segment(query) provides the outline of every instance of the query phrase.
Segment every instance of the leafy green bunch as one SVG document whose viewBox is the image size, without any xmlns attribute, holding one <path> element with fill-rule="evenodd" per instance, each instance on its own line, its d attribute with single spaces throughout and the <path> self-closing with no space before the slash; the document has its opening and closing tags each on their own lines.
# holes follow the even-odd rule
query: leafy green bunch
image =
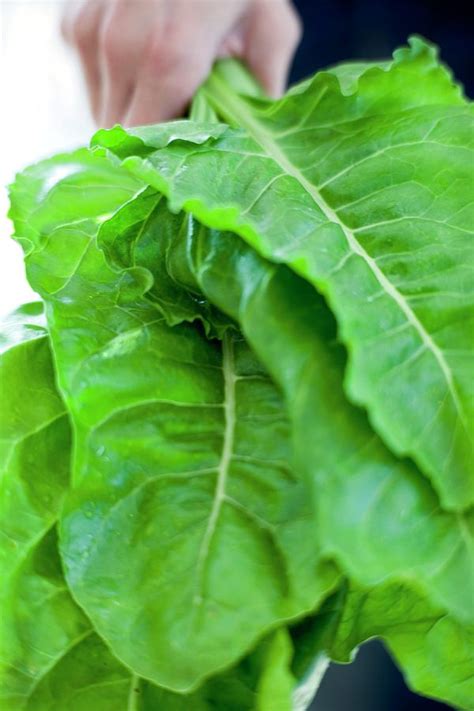
<svg viewBox="0 0 474 711">
<path fill-rule="evenodd" d="M 218 65 L 195 99 L 190 119 L 128 130 L 118 127 L 97 132 L 90 148 L 48 159 L 23 171 L 11 187 L 11 216 L 25 255 L 28 280 L 43 302 L 18 309 L 3 328 L 0 385 L 2 524 L 0 602 L 1 699 L 7 711 L 289 711 L 308 707 L 328 660 L 348 661 L 359 644 L 374 636 L 382 637 L 413 689 L 466 709 L 473 706 L 473 343 L 473 111 L 430 46 L 416 37 L 387 63 L 339 65 L 296 86 L 277 102 L 257 96 L 251 79 L 231 61 Z"/>
</svg>

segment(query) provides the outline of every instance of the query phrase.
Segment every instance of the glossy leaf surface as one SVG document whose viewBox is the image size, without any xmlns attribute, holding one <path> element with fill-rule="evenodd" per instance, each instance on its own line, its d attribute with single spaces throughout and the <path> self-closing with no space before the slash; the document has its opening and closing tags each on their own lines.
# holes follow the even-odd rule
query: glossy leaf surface
<svg viewBox="0 0 474 711">
<path fill-rule="evenodd" d="M 3 574 L 0 587 L 2 614 L 0 625 L 0 701 L 10 711 L 80 711 L 92 708 L 96 711 L 179 711 L 191 707 L 197 711 L 272 711 L 277 707 L 283 711 L 292 711 L 291 698 L 296 680 L 289 671 L 294 649 L 288 634 L 284 628 L 269 636 L 237 667 L 214 678 L 192 696 L 180 696 L 161 689 L 134 675 L 116 659 L 95 633 L 89 621 L 73 600 L 67 587 L 59 558 L 56 524 L 69 480 L 70 441 L 68 420 L 63 404 L 56 391 L 53 375 L 53 365 L 47 340 L 40 326 L 41 304 L 29 304 L 15 312 L 2 327 L 6 351 L 0 358 L 0 382 L 2 397 L 0 413 L 2 433 L 10 435 L 1 440 L 1 469 L 2 533 L 0 551 Z M 25 377 L 33 369 L 32 377 Z"/>
<path fill-rule="evenodd" d="M 329 656 L 346 661 L 356 646 L 373 636 L 383 637 L 414 689 L 467 709 L 471 706 L 474 611 L 472 428 L 472 111 L 430 47 L 417 38 L 390 62 L 339 66 L 295 87 L 280 101 L 244 98 L 231 88 L 253 85 L 233 64 L 220 64 L 199 94 L 192 121 L 98 132 L 93 148 L 47 160 L 21 173 L 12 188 L 12 218 L 26 257 L 28 280 L 46 303 L 46 324 L 34 304 L 12 319 L 2 339 L 0 371 L 8 402 L 1 411 L 6 526 L 3 636 L 7 697 L 31 711 L 134 709 L 144 711 L 218 710 L 269 711 L 305 708 Z M 73 430 L 73 459 L 69 461 L 68 419 Z M 60 517 L 59 561 L 55 526 Z M 29 383 L 24 376 L 37 363 Z"/>
<path fill-rule="evenodd" d="M 209 226 L 236 231 L 264 256 L 289 265 L 325 295 L 338 320 L 339 332 L 350 354 L 344 386 L 351 400 L 368 408 L 371 423 L 397 455 L 411 455 L 433 482 L 445 506 L 461 510 L 474 503 L 473 454 L 473 396 L 471 372 L 473 291 L 472 262 L 472 206 L 473 114 L 429 47 L 415 39 L 410 50 L 399 51 L 390 65 L 351 72 L 323 72 L 276 103 L 254 102 L 232 93 L 218 72 L 209 80 L 207 94 L 218 111 L 242 129 L 230 130 L 212 142 L 212 148 L 179 142 L 149 154 L 146 159 L 130 156 L 124 163 L 134 173 L 169 196 L 173 210 L 184 207 Z M 122 129 L 98 133 L 95 142 L 110 147 L 123 141 Z M 160 127 L 152 141 L 144 133 L 143 142 L 151 147 L 160 142 Z"/>
<path fill-rule="evenodd" d="M 53 366 L 47 337 L 37 324 L 29 322 L 29 317 L 38 315 L 39 308 L 24 308 L 9 319 L 8 327 L 3 330 L 4 340 L 13 345 L 0 356 L 0 491 L 1 511 L 0 566 L 2 573 L 0 581 L 0 703 L 10 711 L 24 708 L 26 700 L 41 679 L 62 655 L 67 647 L 81 637 L 88 626 L 84 616 L 72 601 L 63 579 L 56 543 L 55 523 L 69 482 L 70 446 L 70 431 L 67 414 L 55 387 Z M 19 342 L 19 333 L 27 334 L 30 340 Z"/>
<path fill-rule="evenodd" d="M 96 232 L 114 198 L 107 186 L 104 208 L 100 206 L 98 187 L 87 213 L 90 219 L 69 225 L 69 192 L 74 183 L 72 173 L 51 187 L 47 197 L 38 185 L 42 213 L 48 213 L 48 200 L 54 201 L 54 212 L 45 235 L 42 221 L 29 222 L 32 250 L 26 261 L 30 279 L 47 303 L 48 322 L 62 388 L 76 430 L 73 488 L 61 525 L 61 547 L 68 583 L 77 599 L 117 656 L 138 674 L 174 690 L 187 691 L 208 675 L 230 665 L 251 648 L 265 630 L 312 609 L 338 578 L 332 566 L 321 562 L 314 541 L 314 522 L 304 486 L 292 470 L 287 417 L 278 392 L 237 332 L 227 331 L 222 344 L 206 338 L 201 329 L 184 323 L 171 329 L 151 302 L 139 297 L 152 286 L 151 272 L 140 265 L 113 271 L 96 245 Z M 109 165 L 102 157 L 75 163 L 77 185 L 88 184 Z M 124 199 L 116 192 L 117 204 Z"/>
<path fill-rule="evenodd" d="M 472 511 L 462 515 L 444 512 L 429 484 L 410 462 L 397 460 L 370 429 L 364 413 L 345 401 L 342 385 L 344 354 L 334 339 L 335 325 L 321 298 L 289 270 L 266 263 L 235 238 L 200 229 L 186 251 L 194 257 L 195 274 L 206 295 L 239 321 L 247 339 L 285 393 L 295 432 L 294 438 L 299 464 L 312 482 L 319 542 L 326 556 L 335 557 L 351 578 L 365 584 L 364 603 L 343 615 L 353 617 L 358 643 L 379 634 L 393 647 L 415 689 L 428 694 L 433 693 L 467 707 L 474 679 L 469 672 L 474 628 L 472 615 L 474 519 Z M 452 677 L 440 673 L 442 666 L 452 664 Z M 346 651 L 355 647 L 354 638 L 346 640 Z M 344 435 L 335 442 L 331 434 L 336 431 Z"/>
</svg>

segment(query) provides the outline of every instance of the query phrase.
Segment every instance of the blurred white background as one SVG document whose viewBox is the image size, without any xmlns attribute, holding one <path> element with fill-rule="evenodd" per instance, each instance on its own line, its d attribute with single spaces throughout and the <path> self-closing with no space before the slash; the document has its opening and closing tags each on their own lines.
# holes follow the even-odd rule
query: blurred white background
<svg viewBox="0 0 474 711">
<path fill-rule="evenodd" d="M 58 151 L 69 150 L 87 142 L 95 129 L 88 111 L 86 95 L 81 76 L 73 54 L 64 44 L 61 38 L 59 29 L 63 0 L 0 0 L 0 83 L 2 96 L 0 118 L 1 153 L 0 160 L 0 317 L 34 297 L 26 282 L 21 251 L 18 245 L 11 240 L 12 226 L 7 218 L 8 204 L 6 185 L 13 179 L 15 173 L 27 165 Z"/>
</svg>

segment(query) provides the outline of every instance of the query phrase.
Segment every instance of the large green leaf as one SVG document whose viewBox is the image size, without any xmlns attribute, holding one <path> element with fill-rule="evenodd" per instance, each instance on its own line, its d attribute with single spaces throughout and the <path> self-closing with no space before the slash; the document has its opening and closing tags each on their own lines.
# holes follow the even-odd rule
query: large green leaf
<svg viewBox="0 0 474 711">
<path fill-rule="evenodd" d="M 410 593 L 398 608 L 391 604 L 383 605 L 383 582 L 388 579 L 411 584 L 414 596 L 420 595 L 419 610 L 424 605 L 436 611 L 429 615 L 443 619 L 449 610 L 445 623 L 437 628 L 433 656 L 426 669 L 414 652 L 417 648 L 415 641 L 398 655 L 417 689 L 425 693 L 436 693 L 464 706 L 468 706 L 468 681 L 460 672 L 469 668 L 472 648 L 465 640 L 463 626 L 473 628 L 474 512 L 452 514 L 444 512 L 426 481 L 408 461 L 397 461 L 370 430 L 363 414 L 345 401 L 341 386 L 344 358 L 340 348 L 333 340 L 334 328 L 323 304 L 314 292 L 286 269 L 268 266 L 229 235 L 226 240 L 202 230 L 193 251 L 197 260 L 196 271 L 206 294 L 227 311 L 238 317 L 247 338 L 284 391 L 294 424 L 295 443 L 300 463 L 313 483 L 321 547 L 328 555 L 335 556 L 354 579 L 376 587 L 374 592 L 379 602 L 365 612 L 361 607 L 355 622 L 371 636 L 387 625 L 387 639 L 393 634 L 397 650 L 404 635 L 386 622 L 386 612 L 401 623 L 406 619 L 405 610 L 410 608 Z M 458 660 L 455 679 L 449 680 L 439 674 L 440 667 L 451 662 L 454 654 Z M 424 640 L 429 649 L 431 642 L 417 621 L 412 626 L 413 640 Z M 429 683 L 429 675 L 438 679 L 437 686 Z M 432 662 L 441 658 L 435 671 Z"/>
<path fill-rule="evenodd" d="M 213 233 L 184 219 L 185 227 L 173 231 L 175 241 L 156 239 L 156 224 L 148 220 L 150 202 L 156 206 L 158 198 L 148 192 L 118 212 L 101 230 L 101 242 L 110 259 L 125 266 L 132 264 L 151 269 L 155 280 L 149 295 L 166 310 L 166 301 L 160 294 L 160 285 L 171 281 L 176 292 L 182 283 L 188 287 L 187 298 L 192 299 L 192 291 L 201 290 L 208 299 L 239 322 L 249 340 L 286 394 L 289 409 L 293 416 L 295 437 L 300 446 L 302 464 L 316 485 L 316 501 L 328 551 L 343 556 L 346 569 L 363 583 L 371 583 L 391 575 L 405 576 L 412 569 L 411 577 L 417 585 L 425 579 L 426 593 L 439 603 L 446 605 L 459 618 L 473 620 L 472 597 L 472 514 L 449 514 L 441 510 L 437 499 L 427 482 L 407 460 L 397 460 L 372 432 L 362 412 L 347 403 L 342 388 L 345 356 L 335 341 L 335 327 L 329 311 L 311 288 L 287 270 L 275 267 L 261 259 L 230 234 Z M 336 446 L 328 448 L 334 432 L 340 432 Z M 416 534 L 419 546 L 411 546 Z"/>
<path fill-rule="evenodd" d="M 207 676 L 234 663 L 270 627 L 313 609 L 338 578 L 332 565 L 321 563 L 314 537 L 314 518 L 304 484 L 292 472 L 288 423 L 280 395 L 236 330 L 226 330 L 223 343 L 207 339 L 202 329 L 185 323 L 170 328 L 152 303 L 139 297 L 153 284 L 150 272 L 140 265 L 120 270 L 110 268 L 96 244 L 96 233 L 116 198 L 118 204 L 124 197 L 102 188 L 107 198 L 102 209 L 99 186 L 85 211 L 89 219 L 71 223 L 69 195 L 74 186 L 92 185 L 94 177 L 109 165 L 101 156 L 64 157 L 68 178 L 54 182 L 61 158 L 49 172 L 39 165 L 29 186 L 29 194 L 36 191 L 42 206 L 28 220 L 30 252 L 27 258 L 28 277 L 47 303 L 48 322 L 60 383 L 75 429 L 75 455 L 72 492 L 61 523 L 61 549 L 70 589 L 115 654 L 137 673 L 174 690 L 189 690 Z M 16 186 L 12 191 L 14 205 L 22 199 Z M 22 238 L 21 223 L 17 223 L 18 237 Z M 45 186 L 35 178 L 45 176 Z"/>
<path fill-rule="evenodd" d="M 166 636 L 172 629 L 178 644 L 199 652 L 199 665 L 203 664 L 202 646 L 210 650 L 204 663 L 232 663 L 222 655 L 222 637 L 211 643 L 222 629 L 233 635 L 232 644 L 251 645 L 258 633 L 248 629 L 259 612 L 260 631 L 272 623 L 256 605 L 275 601 L 275 548 L 269 548 L 266 563 L 256 537 L 249 538 L 240 567 L 234 541 L 243 539 L 243 530 L 230 521 L 232 559 L 223 552 L 209 585 L 227 604 L 238 596 L 244 615 L 252 599 L 251 622 L 238 629 L 222 616 L 214 626 L 212 618 L 193 640 L 181 627 L 192 609 L 193 571 L 212 516 L 228 434 L 228 416 L 219 415 L 209 423 L 202 406 L 196 419 L 194 404 L 229 402 L 229 378 L 222 374 L 234 356 L 243 385 L 252 385 L 242 402 L 246 409 L 234 442 L 246 444 L 269 464 L 278 444 L 280 465 L 285 461 L 285 419 L 279 397 L 265 374 L 242 341 L 237 341 L 237 354 L 231 354 L 232 330 L 226 332 L 224 353 L 199 330 L 186 324 L 169 329 L 156 309 L 167 312 L 166 280 L 171 294 L 187 286 L 180 303 L 196 304 L 196 315 L 203 309 L 202 294 L 241 323 L 246 335 L 287 396 L 300 463 L 313 483 L 318 525 L 295 522 L 285 469 L 271 469 L 272 484 L 237 464 L 226 484 L 235 478 L 239 498 L 265 529 L 265 522 L 274 525 L 283 550 L 287 541 L 289 579 L 311 593 L 306 608 L 317 603 L 317 587 L 311 579 L 319 547 L 327 556 L 335 557 L 352 576 L 376 592 L 385 579 L 409 581 L 431 605 L 449 612 L 453 626 L 471 617 L 470 550 L 469 518 L 443 512 L 427 482 L 409 462 L 396 460 L 370 429 L 362 412 L 348 404 L 341 387 L 345 358 L 335 339 L 335 324 L 325 304 L 309 285 L 285 268 L 268 264 L 236 237 L 197 228 L 188 217 L 164 239 L 166 260 L 156 245 L 156 225 L 147 216 L 158 211 L 162 225 L 167 217 L 159 196 L 147 191 L 124 206 L 101 229 L 101 242 L 115 267 L 111 269 L 95 245 L 96 220 L 87 224 L 90 234 L 87 250 L 58 291 L 56 276 L 68 238 L 74 251 L 75 228 L 58 227 L 47 240 L 47 247 L 29 255 L 29 272 L 40 277 L 35 284 L 49 304 L 49 321 L 64 391 L 78 430 L 75 489 L 63 527 L 63 550 L 73 591 L 120 658 L 148 677 L 151 659 L 154 673 L 171 686 L 197 670 L 184 667 L 187 649 L 172 647 Z M 437 694 L 464 704 L 462 690 L 441 680 Z M 445 661 L 457 654 L 465 665 L 465 648 L 446 640 Z M 408 652 L 402 657 L 410 675 L 416 679 L 420 660 Z M 206 476 L 186 479 L 188 452 Z M 359 620 L 366 630 L 382 628 L 383 617 Z M 132 610 L 133 603 L 153 615 L 142 625 Z M 243 587 L 253 566 L 249 557 L 262 563 L 248 589 Z M 278 523 L 284 509 L 291 514 L 288 534 Z M 255 418 L 271 414 L 270 424 L 255 431 Z M 175 559 L 186 577 L 176 586 Z M 166 650 L 170 665 L 162 664 L 157 642 Z M 190 537 L 171 538 L 189 523 Z M 148 300 L 135 298 L 142 283 L 148 291 Z M 179 368 L 177 355 L 184 352 L 189 365 Z M 282 495 L 276 506 L 271 493 L 276 485 Z M 331 448 L 326 446 L 335 432 L 341 433 Z M 252 482 L 259 481 L 260 496 L 255 496 Z M 189 391 L 195 399 L 189 415 Z M 292 615 L 280 609 L 275 617 Z M 422 680 L 416 687 L 428 694 Z M 58 203 L 60 184 L 53 189 Z M 196 654 L 187 663 L 196 666 Z M 44 258 L 49 272 L 40 267 Z"/>
<path fill-rule="evenodd" d="M 447 508 L 464 509 L 474 502 L 472 455 L 473 390 L 471 373 L 473 292 L 472 263 L 472 170 L 473 114 L 427 44 L 415 39 L 411 48 L 397 53 L 391 65 L 321 73 L 276 103 L 249 100 L 234 94 L 217 70 L 207 84 L 207 95 L 221 114 L 244 129 L 228 131 L 209 145 L 189 144 L 189 126 L 182 140 L 148 154 L 146 159 L 132 156 L 124 160 L 127 168 L 170 196 L 172 209 L 192 211 L 205 225 L 237 232 L 264 256 L 286 263 L 324 293 L 337 318 L 341 337 L 350 353 L 345 384 L 350 399 L 367 407 L 372 425 L 397 455 L 411 455 L 432 481 Z M 94 141 L 114 150 L 114 142 L 124 142 L 122 129 L 99 133 Z M 164 144 L 159 126 L 152 139 L 149 127 L 142 139 L 149 148 Z M 178 124 L 173 138 L 180 138 Z"/>
<path fill-rule="evenodd" d="M 156 280 L 148 296 L 166 309 L 166 296 L 162 302 L 160 285 L 171 279 L 174 289 L 187 288 L 189 297 L 201 293 L 240 323 L 247 338 L 283 389 L 294 424 L 294 436 L 301 463 L 313 483 L 320 545 L 327 556 L 335 556 L 354 579 L 372 587 L 364 594 L 370 600 L 353 622 L 360 634 L 353 646 L 376 634 L 384 635 L 396 650 L 415 688 L 425 693 L 433 693 L 466 706 L 469 686 L 463 675 L 470 662 L 469 631 L 463 632 L 464 623 L 473 624 L 473 515 L 444 513 L 427 481 L 410 462 L 397 460 L 371 431 L 364 414 L 345 400 L 342 384 L 345 356 L 335 339 L 335 323 L 323 301 L 310 286 L 284 267 L 277 267 L 263 260 L 234 235 L 208 231 L 184 217 L 185 228 L 174 230 L 174 240 L 156 246 L 152 222 L 141 229 L 149 213 L 152 195 L 147 192 L 123 208 L 101 228 L 101 242 L 109 258 L 125 267 L 127 263 L 150 268 Z M 451 678 L 440 676 L 439 668 L 454 658 L 458 660 Z M 385 611 L 381 601 L 406 588 L 398 606 L 391 602 Z M 422 639 L 431 658 L 425 668 L 419 649 Z M 434 634 L 428 634 L 430 624 L 445 619 Z M 387 589 L 384 580 L 398 581 Z M 416 600 L 411 618 L 406 614 Z M 394 619 L 401 625 L 399 635 L 396 629 Z"/>
<path fill-rule="evenodd" d="M 353 604 L 344 619 L 351 619 L 355 634 L 346 638 L 344 624 L 339 633 L 347 651 L 374 635 L 382 636 L 394 651 L 414 689 L 429 695 L 437 695 L 468 709 L 473 691 L 472 659 L 473 639 L 473 564 L 474 518 L 472 514 L 456 515 L 444 513 L 423 478 L 410 467 L 394 461 L 369 431 L 364 437 L 365 422 L 354 410 L 344 416 L 336 395 L 338 386 L 329 368 L 323 368 L 323 350 L 312 351 L 313 367 L 307 360 L 316 343 L 308 338 L 299 342 L 299 359 L 282 358 L 283 346 L 292 341 L 297 329 L 301 339 L 305 328 L 294 324 L 295 330 L 280 327 L 301 313 L 300 326 L 307 321 L 312 300 L 309 292 L 299 295 L 294 279 L 287 273 L 284 278 L 270 277 L 249 307 L 243 321 L 246 334 L 274 374 L 289 374 L 289 387 L 294 393 L 294 382 L 299 381 L 299 396 L 293 408 L 297 445 L 303 457 L 313 463 L 318 455 L 320 468 L 313 466 L 315 493 L 323 550 L 336 557 L 353 578 L 371 584 L 360 605 Z M 336 442 L 325 457 L 321 456 L 324 443 L 336 429 L 345 435 L 347 450 Z M 316 404 L 325 415 L 328 430 L 311 426 Z M 271 314 L 278 312 L 279 332 L 271 318 L 265 323 L 271 301 Z M 228 292 L 231 284 L 228 273 L 223 272 Z M 313 323 L 323 315 L 315 309 Z M 245 287 L 247 298 L 251 290 L 247 278 Z M 337 349 L 332 349 L 333 362 L 337 362 Z M 384 579 L 401 581 L 387 586 Z M 209 277 L 209 262 L 204 266 Z"/>
<path fill-rule="evenodd" d="M 68 420 L 64 406 L 56 390 L 48 340 L 36 322 L 39 308 L 28 305 L 15 314 L 3 331 L 3 339 L 14 345 L 0 356 L 0 489 L 1 511 L 0 564 L 2 572 L 0 581 L 0 698 L 2 705 L 10 711 L 23 708 L 29 694 L 70 645 L 80 639 L 89 626 L 84 616 L 72 601 L 66 588 L 59 563 L 54 526 L 65 494 L 69 478 L 70 436 Z M 30 340 L 19 343 L 19 333 L 26 335 Z"/>
<path fill-rule="evenodd" d="M 67 592 L 56 552 L 54 525 L 62 503 L 63 487 L 45 529 L 21 561 L 6 559 L 15 579 L 7 576 L 5 637 L 13 640 L 6 664 L 22 670 L 29 653 L 50 653 L 50 667 L 35 663 L 33 675 L 12 673 L 8 694 L 29 700 L 29 711 L 82 708 L 197 709 L 289 709 L 293 679 L 304 677 L 311 690 L 325 662 L 321 650 L 346 660 L 354 647 L 373 635 L 383 636 L 415 689 L 468 709 L 472 693 L 473 563 L 473 482 L 470 471 L 472 409 L 469 367 L 472 349 L 467 326 L 472 313 L 468 231 L 471 111 L 429 47 L 417 39 L 387 64 L 338 67 L 296 87 L 279 102 L 243 98 L 229 88 L 233 64 L 222 64 L 199 94 L 199 121 L 98 133 L 95 150 L 54 158 L 25 171 L 12 188 L 12 217 L 26 253 L 29 281 L 45 300 L 56 373 L 74 431 L 72 487 L 62 514 L 60 547 L 68 586 L 91 620 L 77 646 L 54 634 L 49 649 L 43 624 L 33 633 L 31 619 L 41 599 L 41 619 L 57 622 L 56 587 L 72 621 L 85 619 Z M 30 469 L 32 449 L 18 444 L 32 410 L 39 422 L 52 403 L 48 388 L 34 406 L 20 401 L 4 444 L 10 467 L 20 446 L 22 465 L 6 478 L 7 488 Z M 315 611 L 339 579 L 334 563 L 350 578 L 348 594 L 341 590 L 322 612 L 328 626 L 299 618 Z M 42 342 L 42 324 L 26 329 L 10 326 L 9 342 L 34 337 L 22 349 Z M 27 363 L 20 358 L 11 365 L 10 401 Z M 57 459 L 58 442 L 46 439 L 40 423 L 42 456 Z M 240 130 L 213 123 L 206 101 Z M 239 664 L 230 668 L 268 632 L 269 636 Z M 297 657 L 283 625 L 290 621 Z M 306 704 L 303 686 L 293 700 Z"/>
<path fill-rule="evenodd" d="M 197 711 L 292 711 L 291 699 L 296 680 L 290 671 L 293 649 L 287 630 L 280 629 L 261 642 L 255 650 L 235 668 L 214 678 L 191 696 L 173 694 L 135 676 L 111 655 L 69 593 L 59 560 L 55 525 L 62 505 L 69 478 L 70 441 L 67 415 L 55 388 L 52 359 L 41 322 L 41 304 L 28 304 L 10 316 L 1 328 L 3 343 L 11 348 L 0 357 L 0 388 L 2 395 L 0 414 L 1 431 L 5 436 L 1 441 L 1 525 L 0 558 L 3 574 L 0 586 L 2 616 L 0 622 L 0 701 L 11 711 L 79 711 L 91 708 L 95 711 L 181 711 L 191 707 Z"/>
<path fill-rule="evenodd" d="M 461 514 L 445 512 L 428 482 L 409 461 L 397 459 L 371 430 L 363 411 L 347 402 L 342 388 L 345 354 L 335 338 L 334 320 L 320 297 L 309 285 L 284 267 L 272 265 L 259 257 L 235 236 L 201 229 L 188 232 L 188 253 L 192 254 L 194 272 L 205 295 L 239 321 L 246 338 L 284 392 L 293 427 L 293 439 L 299 464 L 312 484 L 322 547 L 326 552 L 341 559 L 345 570 L 363 583 L 375 583 L 397 575 L 406 580 L 409 576 L 416 586 L 424 586 L 426 595 L 447 608 L 459 619 L 474 622 L 473 595 L 474 510 Z"/>
</svg>

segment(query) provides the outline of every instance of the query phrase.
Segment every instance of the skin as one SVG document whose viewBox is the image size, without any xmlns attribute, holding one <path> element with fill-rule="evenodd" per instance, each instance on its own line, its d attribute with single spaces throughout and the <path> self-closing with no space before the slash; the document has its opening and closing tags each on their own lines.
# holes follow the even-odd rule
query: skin
<svg viewBox="0 0 474 711">
<path fill-rule="evenodd" d="M 62 25 L 62 34 L 78 53 L 87 85 L 92 113 L 98 125 L 108 127 L 118 122 L 129 126 L 159 122 L 182 115 L 196 90 L 208 74 L 215 59 L 224 56 L 237 56 L 246 63 L 270 95 L 277 96 L 284 90 L 292 57 L 301 37 L 301 24 L 289 0 L 74 0 L 67 6 Z"/>
</svg>

